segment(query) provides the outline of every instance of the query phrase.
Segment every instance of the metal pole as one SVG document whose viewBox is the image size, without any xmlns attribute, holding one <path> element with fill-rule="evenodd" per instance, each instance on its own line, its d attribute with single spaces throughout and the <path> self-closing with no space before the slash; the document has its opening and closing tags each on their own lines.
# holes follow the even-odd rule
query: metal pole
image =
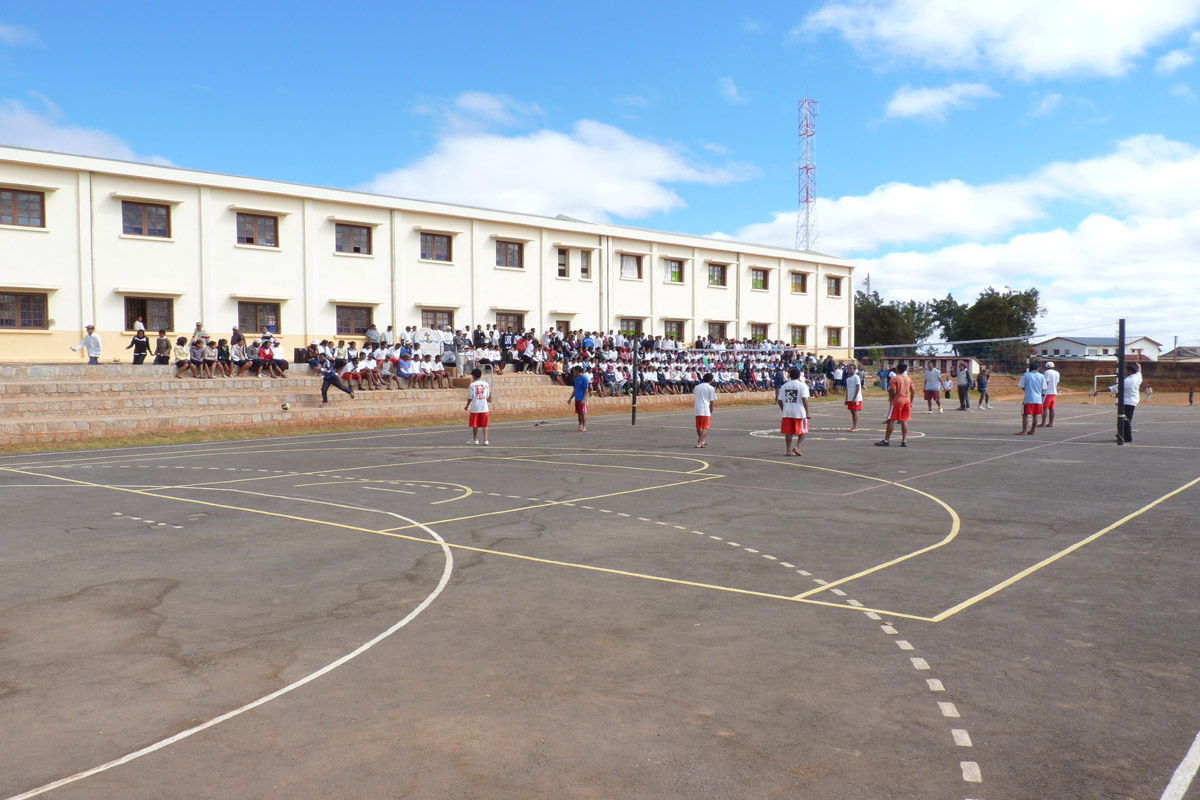
<svg viewBox="0 0 1200 800">
<path fill-rule="evenodd" d="M 636 421 L 638 401 L 638 392 L 640 379 L 639 360 L 639 354 L 640 336 L 635 334 L 632 355 L 632 365 L 631 376 L 633 380 L 632 406 L 631 417 L 631 425 L 636 426 Z"/>
<path fill-rule="evenodd" d="M 1117 401 L 1117 443 L 1120 447 L 1126 443 L 1123 434 L 1125 419 L 1125 390 L 1124 379 L 1126 370 L 1125 363 L 1126 321 L 1123 317 L 1118 323 L 1118 352 Z"/>
</svg>

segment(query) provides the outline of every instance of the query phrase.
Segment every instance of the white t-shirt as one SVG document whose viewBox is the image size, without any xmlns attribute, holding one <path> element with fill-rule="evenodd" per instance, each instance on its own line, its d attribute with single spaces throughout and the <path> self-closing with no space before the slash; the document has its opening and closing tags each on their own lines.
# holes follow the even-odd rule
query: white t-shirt
<svg viewBox="0 0 1200 800">
<path fill-rule="evenodd" d="M 1043 395 L 1056 395 L 1058 386 L 1060 379 L 1060 373 L 1054 369 L 1046 369 L 1043 374 L 1045 383 Z"/>
<path fill-rule="evenodd" d="M 707 383 L 702 382 L 694 388 L 694 400 L 695 416 L 712 416 L 712 404 L 715 399 L 717 394 L 713 386 Z"/>
<path fill-rule="evenodd" d="M 845 378 L 846 393 L 846 402 L 857 402 L 862 400 L 862 378 L 856 373 Z"/>
<path fill-rule="evenodd" d="M 807 414 L 802 399 L 810 397 L 809 387 L 802 381 L 793 379 L 786 382 L 780 387 L 777 397 L 783 404 L 782 414 L 784 418 L 794 418 L 801 419 L 806 418 Z"/>
<path fill-rule="evenodd" d="M 943 387 L 940 371 L 935 368 L 931 368 L 924 373 L 925 382 L 924 391 L 940 391 Z"/>
<path fill-rule="evenodd" d="M 490 387 L 486 381 L 478 380 L 471 383 L 468 388 L 469 413 L 488 413 L 489 409 Z"/>
<path fill-rule="evenodd" d="M 1142 381 L 1142 375 L 1140 371 L 1126 376 L 1124 380 L 1124 403 L 1133 406 L 1138 406 L 1140 399 L 1140 388 Z M 1110 387 L 1110 392 L 1116 393 L 1118 386 L 1115 384 Z"/>
</svg>

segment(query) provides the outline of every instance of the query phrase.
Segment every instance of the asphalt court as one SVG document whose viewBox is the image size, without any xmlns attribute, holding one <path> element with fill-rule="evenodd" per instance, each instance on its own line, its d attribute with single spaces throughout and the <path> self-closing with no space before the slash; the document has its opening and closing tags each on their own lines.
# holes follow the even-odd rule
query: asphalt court
<svg viewBox="0 0 1200 800">
<path fill-rule="evenodd" d="M 784 458 L 775 407 L 718 409 L 709 448 L 695 449 L 687 413 L 594 418 L 583 435 L 567 419 L 494 425 L 489 448 L 468 446 L 461 426 L 10 457 L 0 460 L 6 515 L 0 618 L 0 743 L 0 797 L 161 797 L 166 782 L 177 797 L 881 797 L 1164 797 L 1200 726 L 1196 702 L 1200 597 L 1195 519 L 1200 518 L 1200 421 L 1189 407 L 1140 408 L 1133 447 L 1115 447 L 1111 406 L 1064 406 L 1053 429 L 1017 438 L 1016 406 L 914 417 L 911 447 L 875 448 L 879 409 L 867 408 L 857 435 L 834 404 L 818 404 L 802 458 Z"/>
</svg>

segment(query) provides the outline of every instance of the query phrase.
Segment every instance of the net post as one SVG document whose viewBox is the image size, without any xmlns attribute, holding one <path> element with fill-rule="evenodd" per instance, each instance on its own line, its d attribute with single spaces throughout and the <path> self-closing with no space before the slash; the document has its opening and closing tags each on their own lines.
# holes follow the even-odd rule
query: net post
<svg viewBox="0 0 1200 800">
<path fill-rule="evenodd" d="M 1125 443 L 1124 437 L 1125 411 L 1125 385 L 1124 378 L 1126 370 L 1125 357 L 1126 325 L 1126 320 L 1122 317 L 1118 322 L 1118 337 L 1117 414 L 1117 444 L 1122 447 Z"/>
<path fill-rule="evenodd" d="M 636 427 L 636 423 L 638 400 L 638 394 L 640 378 L 639 373 L 639 354 L 640 336 L 635 335 L 632 353 L 633 362 L 631 375 L 633 379 L 633 385 L 631 415 L 631 425 Z"/>
</svg>

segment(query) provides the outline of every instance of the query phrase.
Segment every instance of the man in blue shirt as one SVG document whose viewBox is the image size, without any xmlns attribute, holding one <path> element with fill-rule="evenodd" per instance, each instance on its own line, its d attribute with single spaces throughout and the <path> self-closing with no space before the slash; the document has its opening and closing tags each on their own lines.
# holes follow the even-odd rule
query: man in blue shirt
<svg viewBox="0 0 1200 800">
<path fill-rule="evenodd" d="M 575 412 L 578 418 L 579 425 L 577 429 L 580 432 L 586 432 L 586 421 L 587 405 L 586 401 L 589 384 L 589 380 L 582 367 L 578 365 L 572 368 L 573 386 L 572 392 L 568 399 L 568 403 L 574 403 Z"/>
<path fill-rule="evenodd" d="M 1043 374 L 1037 370 L 1036 363 L 1031 361 L 1028 366 L 1026 371 L 1018 381 L 1018 387 L 1024 389 L 1024 394 L 1022 412 L 1022 430 L 1014 435 L 1034 435 L 1039 420 L 1043 412 L 1043 398 L 1045 386 L 1045 379 Z M 1032 417 L 1032 426 L 1029 425 L 1029 417 Z"/>
</svg>

